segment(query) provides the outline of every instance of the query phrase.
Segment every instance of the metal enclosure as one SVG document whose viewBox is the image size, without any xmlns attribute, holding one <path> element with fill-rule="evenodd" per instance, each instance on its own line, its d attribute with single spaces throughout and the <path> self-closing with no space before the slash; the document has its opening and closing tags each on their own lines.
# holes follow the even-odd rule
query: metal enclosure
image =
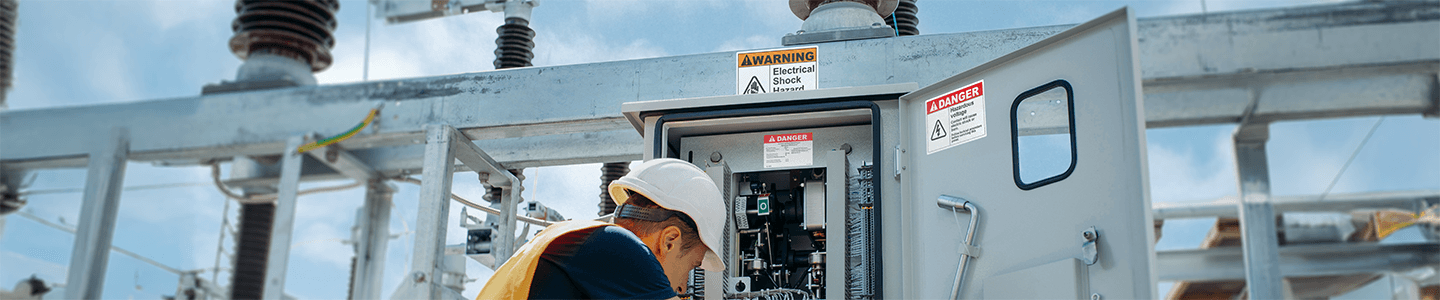
<svg viewBox="0 0 1440 300">
<path fill-rule="evenodd" d="M 770 94 L 633 102 L 622 105 L 622 111 L 645 135 L 645 158 L 676 157 L 702 167 L 726 165 L 731 185 L 721 186 L 734 210 L 726 274 L 707 274 L 704 283 L 722 282 L 729 291 L 743 290 L 729 284 L 810 287 L 814 296 L 829 299 L 941 299 L 952 294 L 960 254 L 971 254 L 971 265 L 959 287 L 963 298 L 1032 296 L 1033 284 L 1002 283 L 1007 278 L 1030 278 L 1048 283 L 1066 283 L 1066 297 L 1090 297 L 1094 292 L 1119 299 L 1155 298 L 1151 225 L 1145 167 L 1145 142 L 1133 16 L 1122 9 L 908 94 L 915 85 L 885 85 Z M 989 134 L 929 153 L 925 142 L 935 134 L 926 118 L 927 103 L 982 81 L 989 101 L 979 119 Z M 1073 164 L 1064 175 L 1021 186 L 1013 135 L 1070 134 Z M 978 247 L 962 247 L 965 213 L 935 206 L 936 199 L 943 195 L 970 200 L 987 217 L 979 219 Z M 1062 81 L 1071 105 L 1043 102 L 1016 107 L 1027 90 Z M 813 138 L 797 150 L 779 154 L 771 138 L 795 135 Z M 1011 118 L 1016 110 L 1069 112 L 1057 118 L 1029 117 Z M 793 262 L 801 254 L 818 255 L 810 266 Z M 779 161 L 799 151 L 801 162 L 787 164 Z M 982 255 L 978 248 L 1001 250 Z"/>
<path fill-rule="evenodd" d="M 1128 9 L 1121 9 L 955 76 L 901 97 L 902 196 L 899 207 L 903 216 L 899 237 L 886 236 L 901 246 L 900 255 L 886 256 L 886 263 L 908 266 L 898 272 L 904 285 L 901 298 L 947 298 L 962 246 L 958 241 L 966 228 L 960 223 L 969 216 L 934 204 L 942 194 L 965 199 L 979 207 L 982 216 L 975 245 L 987 250 L 970 262 L 960 298 L 1050 297 L 1028 291 L 1058 289 L 1062 287 L 1004 281 L 1023 278 L 1028 281 L 1079 284 L 1074 295 L 1065 294 L 1067 298 L 1090 298 L 1093 293 L 1116 299 L 1156 298 L 1152 226 L 1147 182 L 1144 123 L 1136 54 L 1135 22 Z M 1027 91 L 1058 80 L 1068 81 L 1072 95 L 1070 120 L 1074 165 L 1059 180 L 1022 189 L 1015 138 L 1043 132 L 1065 132 L 1066 122 L 1029 119 L 1028 112 L 1045 108 L 1019 106 Z M 927 102 L 983 80 L 982 121 L 988 135 L 929 154 L 926 143 L 935 136 L 933 125 L 926 121 Z M 1098 242 L 1085 249 L 1087 228 L 1098 231 Z M 1098 249 L 1098 263 L 1078 264 L 1087 258 Z M 1079 271 L 1053 271 L 1079 264 Z"/>
<path fill-rule="evenodd" d="M 959 298 L 1050 296 L 1088 298 L 1095 293 L 1118 298 L 1155 298 L 1150 208 L 1145 173 L 1143 122 L 1133 17 L 1124 8 L 914 92 L 914 84 L 826 89 L 778 94 L 725 96 L 625 103 L 621 109 L 644 134 L 646 158 L 674 157 L 705 167 L 723 165 L 729 169 L 722 191 L 734 207 L 726 274 L 707 274 L 704 283 L 722 282 L 728 291 L 738 291 L 736 281 L 749 286 L 805 286 L 822 298 L 946 298 L 953 291 L 960 252 L 972 256 Z M 925 103 L 983 80 L 988 104 L 981 115 L 987 135 L 928 154 L 926 140 L 933 137 Z M 1022 188 L 1012 148 L 1013 135 L 1071 134 L 1074 164 L 1065 175 Z M 1063 90 L 1071 94 L 1070 106 L 1039 103 L 1017 108 L 1028 110 L 1074 111 L 1062 118 L 1022 117 L 1012 130 L 1012 116 L 1023 93 L 1059 79 L 1068 83 Z M 967 199 L 988 217 L 979 219 L 977 248 L 961 245 L 968 213 L 935 206 L 940 195 Z M 797 134 L 811 140 L 794 152 L 775 152 L 770 138 Z M 1066 287 L 1006 283 L 1018 278 L 1061 284 Z M 810 267 L 795 262 L 794 252 L 815 256 Z M 797 163 L 783 164 L 774 159 L 796 154 L 806 156 Z M 1053 288 L 1065 290 L 1060 294 L 1033 294 Z M 981 255 L 979 248 L 1006 249 Z M 795 214 L 775 218 L 768 214 Z"/>
<path fill-rule="evenodd" d="M 730 221 L 732 230 L 727 233 L 726 273 L 706 272 L 703 299 L 721 299 L 752 290 L 803 286 L 814 295 L 832 298 L 875 298 L 881 296 L 880 257 L 882 242 L 881 224 L 862 225 L 856 222 L 879 221 L 880 206 L 873 203 L 881 198 L 879 193 L 861 196 L 862 190 L 886 184 L 875 176 L 865 177 L 892 153 L 880 145 L 894 144 L 895 102 L 901 94 L 916 89 L 915 83 L 827 89 L 771 94 L 710 97 L 625 103 L 621 108 L 635 125 L 645 131 L 646 158 L 672 157 L 687 160 L 713 172 L 723 165 L 725 172 L 716 180 L 736 215 Z M 775 165 L 770 136 L 806 135 L 799 163 Z M 891 192 L 891 199 L 898 198 L 898 192 Z"/>
</svg>

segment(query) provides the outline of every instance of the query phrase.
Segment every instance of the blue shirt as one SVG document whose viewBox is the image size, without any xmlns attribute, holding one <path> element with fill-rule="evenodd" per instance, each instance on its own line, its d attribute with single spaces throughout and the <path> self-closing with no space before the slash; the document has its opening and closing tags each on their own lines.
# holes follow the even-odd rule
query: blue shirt
<svg viewBox="0 0 1440 300">
<path fill-rule="evenodd" d="M 629 231 L 617 226 L 605 226 L 566 233 L 550 243 L 541 255 L 532 281 L 528 299 L 667 299 L 677 296 L 652 252 L 639 238 Z"/>
</svg>

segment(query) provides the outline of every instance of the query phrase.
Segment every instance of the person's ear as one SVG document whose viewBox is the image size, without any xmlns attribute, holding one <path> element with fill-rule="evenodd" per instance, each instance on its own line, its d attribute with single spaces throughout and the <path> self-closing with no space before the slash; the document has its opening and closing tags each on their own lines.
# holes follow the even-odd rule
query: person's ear
<svg viewBox="0 0 1440 300">
<path fill-rule="evenodd" d="M 669 226 L 661 231 L 661 246 L 666 252 L 679 250 L 682 241 L 679 239 L 682 235 L 681 230 L 675 226 Z"/>
</svg>

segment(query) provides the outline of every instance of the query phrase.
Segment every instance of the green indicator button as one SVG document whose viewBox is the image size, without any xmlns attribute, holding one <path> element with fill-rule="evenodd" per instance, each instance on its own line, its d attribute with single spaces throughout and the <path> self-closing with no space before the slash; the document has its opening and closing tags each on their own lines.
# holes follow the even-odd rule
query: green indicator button
<svg viewBox="0 0 1440 300">
<path fill-rule="evenodd" d="M 762 195 L 757 199 L 758 215 L 762 216 L 766 216 L 770 214 L 771 210 L 770 201 L 770 195 Z"/>
</svg>

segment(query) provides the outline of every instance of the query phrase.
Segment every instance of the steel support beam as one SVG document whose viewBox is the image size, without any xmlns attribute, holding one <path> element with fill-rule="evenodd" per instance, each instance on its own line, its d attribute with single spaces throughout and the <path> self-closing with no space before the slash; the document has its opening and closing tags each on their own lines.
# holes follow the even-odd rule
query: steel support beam
<svg viewBox="0 0 1440 300">
<path fill-rule="evenodd" d="M 516 239 L 517 220 L 518 203 L 521 198 L 521 190 L 512 186 L 503 188 L 500 206 L 501 214 L 498 228 L 499 238 L 494 249 L 495 262 L 496 266 L 503 265 L 513 254 L 518 247 Z M 516 184 L 520 181 L 514 181 Z"/>
<path fill-rule="evenodd" d="M 102 294 L 123 182 L 129 146 L 129 132 L 123 128 L 114 128 L 108 132 L 109 138 L 99 145 L 92 145 L 92 151 L 88 157 L 89 166 L 85 183 L 84 200 L 80 213 L 66 281 L 67 291 L 65 297 L 71 299 L 100 299 Z"/>
<path fill-rule="evenodd" d="M 365 202 L 357 214 L 354 237 L 354 247 L 355 255 L 352 269 L 349 299 L 380 299 L 385 257 L 389 239 L 389 226 L 392 198 L 395 188 L 385 181 L 385 177 L 349 152 L 337 145 L 332 145 L 310 151 L 306 154 L 342 175 L 366 184 Z"/>
<path fill-rule="evenodd" d="M 411 269 L 413 273 L 406 279 L 416 282 L 414 293 L 408 296 L 415 298 L 440 299 L 445 293 L 439 283 L 443 273 L 443 263 L 445 236 L 447 229 L 452 182 L 455 164 L 455 143 L 464 141 L 456 141 L 453 127 L 446 125 L 432 124 L 426 126 L 426 136 L 421 188 L 417 216 L 415 242 Z"/>
<path fill-rule="evenodd" d="M 395 190 L 389 183 L 377 178 L 370 180 L 366 190 L 365 202 L 357 216 L 356 226 L 357 230 L 355 241 L 355 260 L 352 272 L 352 281 L 349 299 L 382 299 L 381 290 L 384 272 L 384 265 L 389 239 L 389 228 L 391 213 L 392 197 Z"/>
<path fill-rule="evenodd" d="M 1418 190 L 1414 191 L 1395 191 L 1340 194 L 1333 194 L 1324 198 L 1324 201 L 1318 201 L 1320 195 L 1306 196 L 1272 196 L 1271 199 L 1276 213 L 1291 212 L 1346 212 L 1359 209 L 1389 208 L 1418 211 L 1430 203 L 1440 203 L 1440 190 Z M 1237 197 L 1226 197 L 1215 201 L 1196 203 L 1155 203 L 1154 216 L 1156 220 L 1171 219 L 1222 217 L 1239 218 Z"/>
<path fill-rule="evenodd" d="M 301 165 L 302 155 L 296 151 L 306 140 L 304 136 L 293 136 L 287 140 L 286 150 L 283 154 L 281 162 L 282 168 L 275 206 L 275 212 L 271 238 L 266 264 L 265 283 L 262 299 L 279 300 L 285 298 L 284 289 L 291 245 L 298 194 L 298 188 L 301 175 Z"/>
<path fill-rule="evenodd" d="M 1383 272 L 1403 272 L 1419 267 L 1440 265 L 1440 243 L 1401 244 L 1353 243 L 1298 245 L 1279 247 L 1279 259 L 1277 263 L 1281 274 L 1288 277 L 1341 275 Z M 1242 249 L 1235 247 L 1222 247 L 1218 248 L 1164 251 L 1157 252 L 1157 263 L 1158 279 L 1164 281 L 1211 281 L 1244 279 L 1248 269 L 1244 266 Z"/>
<path fill-rule="evenodd" d="M 1244 264 L 1246 268 L 1245 276 L 1249 299 L 1284 299 L 1284 280 L 1280 272 L 1276 216 L 1273 204 L 1270 200 L 1270 184 L 1265 146 L 1269 136 L 1268 124 L 1262 123 L 1241 124 L 1234 134 L 1234 143 L 1240 190 L 1240 201 L 1238 207 L 1240 218 Z"/>
<path fill-rule="evenodd" d="M 130 160 L 194 163 L 247 155 L 275 155 L 283 151 L 283 140 L 298 129 L 343 133 L 379 103 L 383 122 L 340 144 L 376 170 L 390 175 L 421 169 L 425 125 L 435 123 L 453 125 L 510 168 L 633 160 L 642 157 L 635 129 L 619 113 L 623 102 L 733 95 L 733 81 L 716 75 L 733 73 L 734 51 L 695 55 L 566 66 L 524 68 L 423 78 L 221 94 L 145 102 L 0 112 L 0 162 L 18 169 L 83 167 L 87 143 L 106 127 L 128 127 L 135 133 Z M 1440 24 L 1440 8 L 1431 1 L 1382 1 L 1140 19 L 1137 25 L 1147 124 L 1149 128 L 1237 122 L 1252 105 L 1251 121 L 1270 121 L 1383 114 L 1431 114 L 1440 112 L 1436 75 L 1440 67 L 1440 35 L 1431 34 Z M 978 32 L 929 35 L 817 44 L 827 76 L 821 76 L 820 88 L 854 87 L 913 82 L 925 86 L 1070 28 L 1063 25 Z"/>
<path fill-rule="evenodd" d="M 507 261 L 517 247 L 515 232 L 517 221 L 518 204 L 521 198 L 520 179 L 509 171 L 473 142 L 464 134 L 451 128 L 450 131 L 453 139 L 463 142 L 454 143 L 456 158 L 467 168 L 478 173 L 481 180 L 493 187 L 502 188 L 500 207 L 499 238 L 494 247 L 494 254 L 496 265 L 500 265 Z"/>
</svg>

